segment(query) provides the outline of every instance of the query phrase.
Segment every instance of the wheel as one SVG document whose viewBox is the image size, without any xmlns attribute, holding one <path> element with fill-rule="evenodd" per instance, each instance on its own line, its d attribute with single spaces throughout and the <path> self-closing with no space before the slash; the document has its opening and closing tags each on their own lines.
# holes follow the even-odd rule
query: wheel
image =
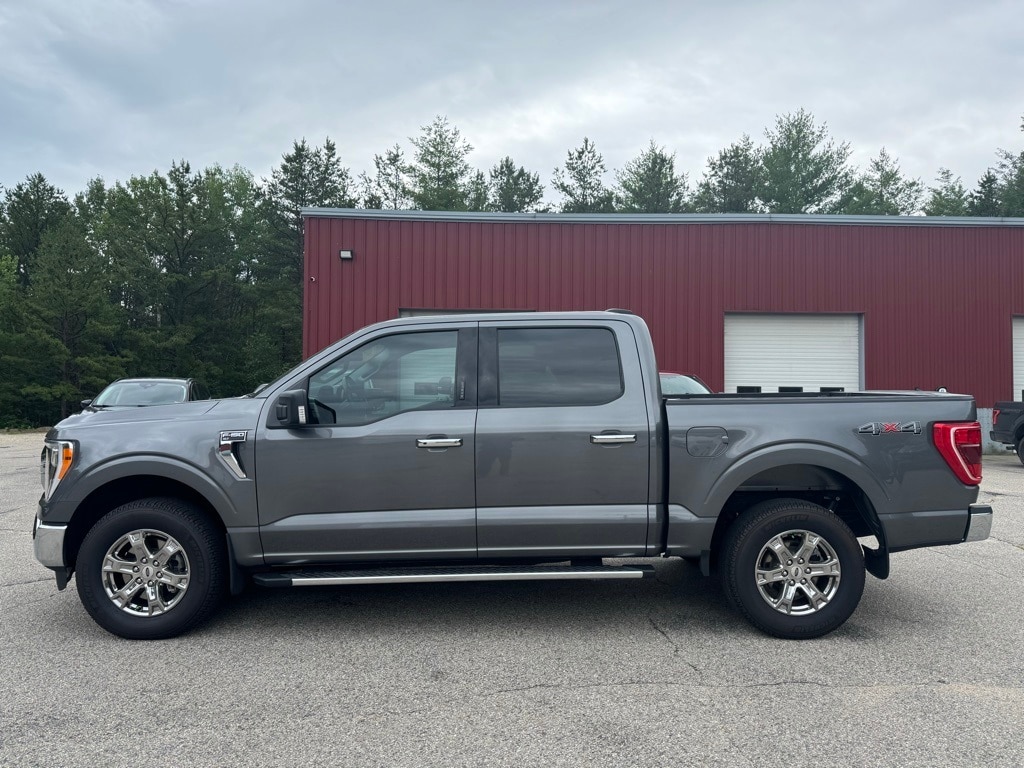
<svg viewBox="0 0 1024 768">
<path fill-rule="evenodd" d="M 1024 434 L 1018 440 L 1015 447 L 1016 453 L 1019 460 L 1024 465 Z"/>
<path fill-rule="evenodd" d="M 744 616 L 759 629 L 780 638 L 795 639 L 819 637 L 836 629 L 852 615 L 863 593 L 865 569 L 861 548 L 849 527 L 836 515 L 817 505 L 797 499 L 775 499 L 752 506 L 733 523 L 724 542 L 721 560 L 726 593 Z"/>
<path fill-rule="evenodd" d="M 210 616 L 218 606 L 226 592 L 226 548 L 223 536 L 201 511 L 187 502 L 170 498 L 149 498 L 124 504 L 105 515 L 87 534 L 78 553 L 76 568 L 77 589 L 85 609 L 99 625 L 111 633 L 130 639 L 156 639 L 172 637 L 186 632 Z"/>
</svg>

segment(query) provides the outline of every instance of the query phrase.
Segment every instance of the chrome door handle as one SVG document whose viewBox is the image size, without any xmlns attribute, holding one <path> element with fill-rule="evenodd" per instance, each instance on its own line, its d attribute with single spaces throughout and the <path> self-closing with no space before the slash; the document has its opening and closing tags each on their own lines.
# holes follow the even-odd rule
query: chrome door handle
<svg viewBox="0 0 1024 768">
<path fill-rule="evenodd" d="M 638 437 L 634 434 L 598 434 L 589 436 L 592 444 L 612 444 L 635 443 Z"/>
<path fill-rule="evenodd" d="M 461 438 L 421 438 L 416 441 L 418 448 L 441 448 L 458 447 L 462 446 L 463 442 Z"/>
</svg>

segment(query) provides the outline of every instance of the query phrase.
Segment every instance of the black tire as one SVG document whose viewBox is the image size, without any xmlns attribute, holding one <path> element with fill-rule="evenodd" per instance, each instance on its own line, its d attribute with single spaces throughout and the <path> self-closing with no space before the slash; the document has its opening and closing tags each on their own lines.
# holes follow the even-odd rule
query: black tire
<svg viewBox="0 0 1024 768">
<path fill-rule="evenodd" d="M 223 533 L 194 505 L 175 498 L 147 498 L 122 505 L 101 518 L 86 536 L 79 551 L 76 564 L 76 581 L 80 598 L 87 611 L 100 626 L 113 634 L 130 639 L 163 639 L 183 634 L 207 619 L 217 608 L 225 596 L 227 583 L 227 554 Z"/>
<path fill-rule="evenodd" d="M 843 624 L 854 612 L 862 596 L 865 578 L 865 567 L 861 547 L 849 527 L 833 513 L 815 504 L 797 499 L 775 499 L 752 506 L 732 524 L 723 543 L 720 557 L 724 587 L 729 599 L 752 624 L 768 634 L 785 639 L 807 639 L 825 635 Z"/>
<path fill-rule="evenodd" d="M 1017 440 L 1015 448 L 1018 459 L 1024 466 L 1024 434 Z"/>
</svg>

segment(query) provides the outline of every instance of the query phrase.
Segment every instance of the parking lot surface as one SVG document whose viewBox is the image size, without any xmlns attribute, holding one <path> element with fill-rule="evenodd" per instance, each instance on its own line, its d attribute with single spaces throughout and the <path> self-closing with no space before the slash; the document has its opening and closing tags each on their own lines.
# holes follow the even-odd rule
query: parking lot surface
<svg viewBox="0 0 1024 768">
<path fill-rule="evenodd" d="M 781 641 L 760 634 L 727 607 L 721 591 L 693 566 L 675 560 L 657 561 L 657 579 L 638 582 L 555 582 L 436 584 L 266 590 L 254 588 L 229 602 L 211 622 L 186 637 L 150 643 L 121 640 L 96 627 L 80 605 L 74 585 L 58 593 L 52 575 L 32 558 L 31 525 L 39 489 L 38 462 L 42 434 L 0 434 L 0 766 L 194 765 L 487 766 L 673 765 L 678 766 L 1021 766 L 1024 758 L 1024 471 L 1015 456 L 986 457 L 982 499 L 995 507 L 993 537 L 986 542 L 894 554 L 888 581 L 868 578 L 862 603 L 850 621 L 832 635 L 814 641 Z"/>
</svg>

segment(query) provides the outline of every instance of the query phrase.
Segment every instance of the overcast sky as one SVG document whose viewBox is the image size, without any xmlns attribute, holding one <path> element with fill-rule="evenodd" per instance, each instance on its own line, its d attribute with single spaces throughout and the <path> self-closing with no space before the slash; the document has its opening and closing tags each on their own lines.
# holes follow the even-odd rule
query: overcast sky
<svg viewBox="0 0 1024 768">
<path fill-rule="evenodd" d="M 708 157 L 746 133 L 759 140 L 776 115 L 806 107 L 839 140 L 851 142 L 854 163 L 862 166 L 884 145 L 909 174 L 931 184 L 940 166 L 948 166 L 971 188 L 1000 148 L 1024 150 L 1024 4 L 1019 0 L 903 2 L 601 2 L 402 2 L 227 1 L 0 0 L 0 184 L 11 186 L 37 170 L 71 194 L 96 175 L 110 182 L 169 168 L 171 160 L 185 158 L 195 167 L 239 164 L 264 177 L 298 137 L 320 145 L 330 135 L 353 174 L 371 168 L 373 155 L 415 134 L 436 115 L 446 115 L 475 149 L 469 160 L 486 170 L 506 153 L 550 183 L 551 172 L 586 135 L 594 141 L 612 174 L 652 139 L 677 153 L 677 167 L 698 180 Z"/>
</svg>

